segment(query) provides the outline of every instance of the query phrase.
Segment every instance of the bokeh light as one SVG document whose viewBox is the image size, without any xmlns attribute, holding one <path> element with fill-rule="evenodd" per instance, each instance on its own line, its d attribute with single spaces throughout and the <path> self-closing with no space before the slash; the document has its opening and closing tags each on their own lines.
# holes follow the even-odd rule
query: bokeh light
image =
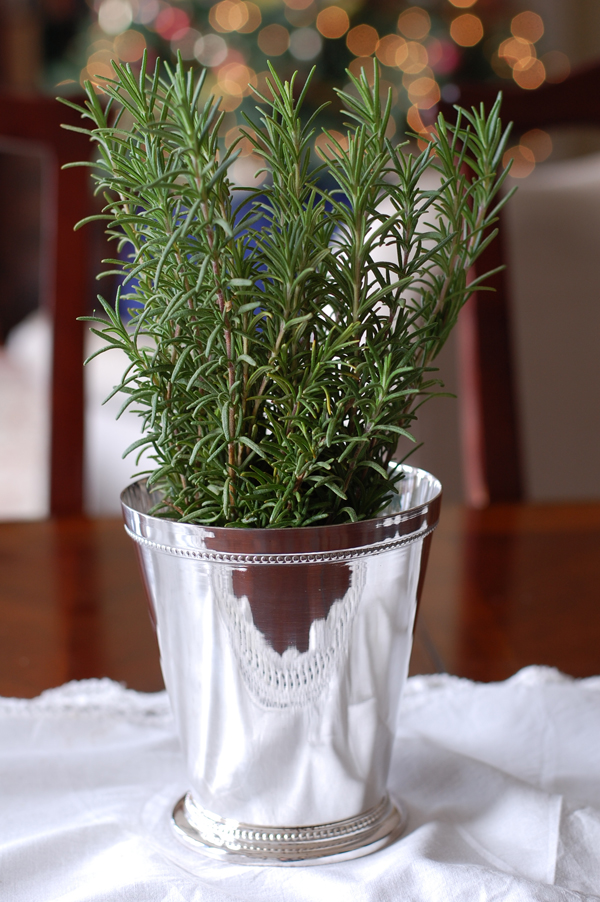
<svg viewBox="0 0 600 902">
<path fill-rule="evenodd" d="M 446 39 L 431 39 L 427 44 L 428 63 L 435 72 L 441 75 L 447 75 L 455 71 L 460 61 L 460 52 L 453 41 Z"/>
<path fill-rule="evenodd" d="M 285 5 L 289 8 L 295 10 L 304 10 L 311 6 L 314 0 L 284 0 Z"/>
<path fill-rule="evenodd" d="M 422 40 L 429 34 L 431 27 L 431 20 L 429 14 L 423 9 L 419 7 L 411 7 L 400 14 L 398 21 L 398 30 L 407 38 L 414 40 Z"/>
<path fill-rule="evenodd" d="M 506 40 L 501 43 L 498 49 L 498 55 L 505 60 L 512 70 L 516 69 L 522 71 L 531 67 L 536 59 L 536 51 L 534 45 L 523 38 L 518 37 L 514 37 Z"/>
<path fill-rule="evenodd" d="M 294 9 L 286 6 L 284 13 L 286 20 L 293 26 L 298 28 L 312 26 L 315 22 L 318 12 L 315 2 L 311 2 L 305 9 Z"/>
<path fill-rule="evenodd" d="M 372 85 L 374 81 L 374 59 L 370 56 L 360 56 L 351 61 L 348 67 L 348 69 L 355 78 L 360 78 L 362 72 L 364 72 L 369 84 Z"/>
<path fill-rule="evenodd" d="M 262 19 L 260 9 L 255 3 L 242 0 L 222 0 L 210 9 L 209 16 L 209 21 L 215 31 L 223 33 L 232 32 L 249 33 L 256 30 L 260 26 Z"/>
<path fill-rule="evenodd" d="M 351 53 L 357 57 L 366 57 L 371 56 L 375 52 L 379 39 L 379 35 L 375 28 L 367 24 L 361 24 L 349 30 L 346 40 L 347 46 Z"/>
<path fill-rule="evenodd" d="M 147 25 L 151 24 L 159 14 L 161 7 L 159 0 L 137 0 L 136 8 L 134 10 L 133 20 L 138 24 Z"/>
<path fill-rule="evenodd" d="M 407 126 L 420 137 L 417 140 L 418 147 L 422 151 L 429 145 L 436 134 L 436 128 L 432 125 L 427 125 L 423 122 L 418 106 L 414 105 L 409 108 L 407 115 Z"/>
<path fill-rule="evenodd" d="M 315 58 L 321 52 L 323 44 L 322 38 L 314 28 L 310 27 L 295 29 L 290 36 L 290 44 L 289 49 L 292 56 L 301 61 L 307 61 Z"/>
<path fill-rule="evenodd" d="M 516 83 L 522 88 L 529 90 L 534 90 L 541 86 L 545 80 L 546 76 L 545 68 L 542 62 L 535 58 L 527 68 L 522 69 L 515 67 L 513 70 L 513 77 Z"/>
<path fill-rule="evenodd" d="M 429 76 L 421 76 L 412 81 L 407 88 L 409 101 L 420 109 L 429 109 L 440 101 L 440 90 L 435 79 Z"/>
<path fill-rule="evenodd" d="M 245 24 L 236 30 L 239 32 L 244 34 L 253 32 L 262 24 L 262 17 L 260 9 L 258 5 L 250 0 L 246 0 L 245 4 L 248 14 L 248 18 Z"/>
<path fill-rule="evenodd" d="M 189 28 L 179 37 L 170 42 L 172 54 L 181 53 L 183 60 L 192 60 L 195 56 L 195 49 L 196 43 L 202 36 L 200 32 L 193 28 Z"/>
<path fill-rule="evenodd" d="M 132 23 L 133 19 L 133 13 L 132 8 L 128 0 L 102 0 L 98 9 L 98 23 L 102 31 L 106 34 L 111 35 L 115 35 L 127 30 Z"/>
<path fill-rule="evenodd" d="M 168 41 L 175 40 L 183 36 L 190 25 L 190 15 L 182 9 L 169 6 L 164 6 L 156 18 L 153 25 L 154 29 L 163 39 Z"/>
<path fill-rule="evenodd" d="M 217 74 L 217 81 L 214 88 L 214 92 L 217 96 L 221 96 L 220 108 L 228 113 L 236 109 L 247 95 L 252 93 L 251 85 L 256 86 L 257 80 L 254 70 L 237 61 L 221 66 Z"/>
<path fill-rule="evenodd" d="M 236 27 L 231 25 L 231 19 L 238 20 L 237 24 L 244 24 L 247 18 L 245 7 L 241 7 L 241 3 L 236 3 L 231 0 L 224 0 L 212 6 L 209 12 L 209 23 L 215 31 L 222 33 L 231 32 Z M 240 7 L 245 12 L 241 12 Z"/>
<path fill-rule="evenodd" d="M 461 92 L 459 86 L 451 82 L 447 82 L 441 89 L 441 95 L 444 101 L 453 104 L 460 100 Z"/>
<path fill-rule="evenodd" d="M 236 97 L 241 98 L 251 93 L 250 85 L 257 85 L 256 73 L 250 67 L 238 62 L 231 62 L 221 66 L 218 71 L 217 91 Z"/>
<path fill-rule="evenodd" d="M 420 114 L 418 106 L 414 105 L 409 108 L 407 115 L 407 126 L 415 132 L 420 133 L 423 131 L 425 127 Z"/>
<path fill-rule="evenodd" d="M 532 43 L 536 43 L 544 34 L 544 24 L 540 15 L 531 11 L 525 11 L 515 16 L 511 22 L 511 32 L 515 37 L 522 38 Z"/>
<path fill-rule="evenodd" d="M 112 53 L 114 49 L 114 39 L 109 39 L 108 37 L 104 37 L 94 41 L 88 48 L 88 56 L 98 51 L 108 51 Z"/>
<path fill-rule="evenodd" d="M 417 144 L 420 151 L 425 150 L 432 142 L 437 134 L 436 128 L 432 125 L 425 125 L 420 133 L 420 137 L 417 141 Z M 432 155 L 436 154 L 435 148 Z"/>
<path fill-rule="evenodd" d="M 549 51 L 542 56 L 541 60 L 544 65 L 546 72 L 546 78 L 549 83 L 559 83 L 565 80 L 569 76 L 571 69 L 570 61 L 567 55 L 561 51 Z"/>
<path fill-rule="evenodd" d="M 321 133 L 315 140 L 315 150 L 319 156 L 330 159 L 336 156 L 338 152 L 335 146 L 335 141 L 344 149 L 348 149 L 348 143 L 347 136 L 334 129 L 330 129 L 329 134 Z"/>
<path fill-rule="evenodd" d="M 228 48 L 224 39 L 219 35 L 209 34 L 199 38 L 196 42 L 194 48 L 194 54 L 197 60 L 204 66 L 210 68 L 218 66 L 225 61 L 228 53 Z"/>
<path fill-rule="evenodd" d="M 450 34 L 452 38 L 458 46 L 469 47 L 474 46 L 482 39 L 484 32 L 482 21 L 478 16 L 468 13 L 459 16 L 452 21 L 450 28 Z"/>
<path fill-rule="evenodd" d="M 533 171 L 535 167 L 535 158 L 533 152 L 527 147 L 520 144 L 510 148 L 505 152 L 502 162 L 505 168 L 512 159 L 512 165 L 510 171 L 510 175 L 515 178 L 524 178 L 530 175 Z"/>
<path fill-rule="evenodd" d="M 404 56 L 406 56 L 406 41 L 398 35 L 390 34 L 381 38 L 376 45 L 376 55 L 379 61 L 384 65 L 389 67 L 393 67 L 397 66 L 397 55 L 399 50 L 404 50 Z"/>
<path fill-rule="evenodd" d="M 89 81 L 100 88 L 106 83 L 106 79 L 114 78 L 114 71 L 112 65 L 112 61 L 114 57 L 113 51 L 109 49 L 97 49 L 89 57 L 85 66 L 82 70 L 80 76 L 80 83 L 83 85 L 85 81 Z"/>
<path fill-rule="evenodd" d="M 115 37 L 114 44 L 114 49 L 116 54 L 122 62 L 135 62 L 141 58 L 146 47 L 146 41 L 143 35 L 138 31 L 128 29 Z"/>
<path fill-rule="evenodd" d="M 98 50 L 91 54 L 87 61 L 87 68 L 90 75 L 95 75 L 111 77 L 114 73 L 112 66 L 112 60 L 115 58 L 113 52 L 109 50 Z"/>
<path fill-rule="evenodd" d="M 230 143 L 252 85 L 269 97 L 265 55 L 287 78 L 296 67 L 304 78 L 313 61 L 319 62 L 319 80 L 314 82 L 307 102 L 311 109 L 329 94 L 350 58 L 349 71 L 356 76 L 364 71 L 370 83 L 374 80 L 374 56 L 389 80 L 380 79 L 382 98 L 391 87 L 399 125 L 407 108 L 412 126 L 426 142 L 439 98 L 456 101 L 456 79 L 485 80 L 493 72 L 526 90 L 534 90 L 546 81 L 562 81 L 571 71 L 567 55 L 556 50 L 539 57 L 535 46 L 544 33 L 543 17 L 519 2 L 520 12 L 495 0 L 415 0 L 375 8 L 365 0 L 85 0 L 99 17 L 89 32 L 87 56 L 81 78 L 93 78 L 100 87 L 112 74 L 111 59 L 137 64 L 146 46 L 152 61 L 157 55 L 172 60 L 177 53 L 210 69 L 202 95 L 214 90 L 227 114 L 220 130 Z M 551 138 L 533 134 L 523 137 L 513 154 L 521 169 L 539 161 L 551 152 Z M 243 159 L 256 154 L 242 142 Z M 481 53 L 471 54 L 462 50 L 480 45 Z M 290 52 L 286 62 L 276 59 Z M 333 51 L 340 59 L 330 60 Z"/>
<path fill-rule="evenodd" d="M 236 159 L 228 171 L 228 175 L 238 184 L 247 187 L 257 187 L 265 180 L 266 176 L 264 169 L 265 164 L 263 158 L 254 152 L 245 156 L 241 156 Z"/>
<path fill-rule="evenodd" d="M 241 157 L 247 156 L 253 153 L 254 147 L 250 138 L 245 136 L 244 132 L 248 133 L 256 137 L 256 135 L 252 128 L 245 127 L 242 131 L 241 127 L 236 125 L 228 130 L 225 135 L 224 142 L 226 147 L 228 148 L 237 141 L 235 149 Z"/>
<path fill-rule="evenodd" d="M 350 22 L 347 12 L 339 6 L 329 6 L 320 11 L 316 20 L 316 27 L 323 37 L 330 39 L 336 39 L 341 37 L 349 30 Z"/>
<path fill-rule="evenodd" d="M 545 161 L 551 154 L 553 149 L 553 145 L 551 137 L 545 130 L 535 128 L 528 131 L 521 138 L 520 145 L 529 149 L 533 154 L 535 162 L 538 163 Z"/>
<path fill-rule="evenodd" d="M 399 47 L 396 53 L 396 65 L 405 73 L 411 75 L 416 75 L 423 72 L 428 65 L 429 60 L 427 50 L 422 44 L 412 41 L 408 41 L 403 47 Z"/>
<path fill-rule="evenodd" d="M 278 24 L 271 24 L 262 29 L 258 35 L 258 44 L 263 53 L 268 56 L 280 56 L 288 50 L 290 43 L 289 31 L 285 27 Z"/>
</svg>

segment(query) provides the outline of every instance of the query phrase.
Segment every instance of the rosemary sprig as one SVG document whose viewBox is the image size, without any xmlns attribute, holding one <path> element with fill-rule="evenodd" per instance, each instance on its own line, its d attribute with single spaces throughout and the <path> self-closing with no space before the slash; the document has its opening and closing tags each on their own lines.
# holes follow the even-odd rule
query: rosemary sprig
<svg viewBox="0 0 600 902">
<path fill-rule="evenodd" d="M 497 194 L 507 172 L 498 172 L 507 135 L 499 121 L 499 100 L 487 116 L 483 110 L 462 111 L 456 126 L 439 119 L 428 146 L 416 156 L 385 138 L 391 103 L 380 104 L 378 72 L 373 85 L 349 75 L 353 90 L 338 93 L 349 120 L 344 147 L 329 136 L 329 148 L 317 170 L 310 166 L 314 119 L 303 124 L 300 114 L 308 82 L 295 99 L 294 80 L 282 82 L 271 67 L 270 97 L 259 97 L 258 119 L 246 133 L 270 176 L 260 190 L 242 190 L 238 204 L 227 172 L 236 155 L 235 145 L 225 152 L 218 137 L 222 115 L 214 98 L 198 103 L 205 74 L 186 71 L 180 59 L 176 67 L 147 73 L 145 60 L 137 78 L 129 66 L 114 64 L 114 77 L 104 88 L 108 101 L 104 108 L 89 83 L 85 107 L 75 106 L 92 125 L 87 131 L 99 151 L 93 177 L 106 202 L 102 217 L 121 254 L 106 263 L 126 278 L 114 310 L 100 297 L 104 315 L 89 317 L 109 348 L 123 349 L 130 363 L 117 390 L 143 419 L 143 436 L 124 453 L 149 451 L 157 465 L 147 483 L 163 492 L 162 514 L 189 522 L 244 527 L 285 527 L 362 520 L 382 511 L 396 487 L 387 470 L 400 436 L 408 437 L 418 407 L 437 385 L 432 363 L 455 323 L 461 306 L 483 279 L 468 284 L 468 273 L 487 241 L 503 199 Z M 428 169 L 438 172 L 439 187 L 421 188 L 421 178 Z M 337 187 L 324 190 L 320 177 L 325 171 Z M 126 325 L 120 311 L 131 300 L 130 323 Z"/>
</svg>

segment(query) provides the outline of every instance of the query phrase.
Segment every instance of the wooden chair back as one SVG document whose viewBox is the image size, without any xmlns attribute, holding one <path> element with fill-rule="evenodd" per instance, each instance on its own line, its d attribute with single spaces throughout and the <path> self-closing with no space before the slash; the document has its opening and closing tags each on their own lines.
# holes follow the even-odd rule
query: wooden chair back
<svg viewBox="0 0 600 902">
<path fill-rule="evenodd" d="M 50 309 L 53 325 L 51 382 L 50 451 L 50 513 L 53 517 L 81 514 L 83 503 L 84 407 L 83 357 L 84 351 L 84 324 L 77 321 L 77 317 L 85 313 L 89 286 L 89 233 L 84 229 L 74 233 L 74 224 L 92 212 L 92 201 L 87 168 L 62 169 L 63 164 L 89 158 L 90 146 L 86 136 L 63 129 L 60 124 L 82 125 L 76 112 L 49 97 L 23 96 L 1 93 L 0 98 L 0 146 L 15 152 L 21 147 L 27 152 L 38 152 L 42 161 L 42 260 L 44 264 L 44 288 L 41 302 Z M 4 212 L 10 228 L 10 211 Z"/>
<path fill-rule="evenodd" d="M 461 314 L 458 327 L 461 427 L 463 442 L 463 465 L 467 502 L 473 507 L 482 507 L 489 503 L 523 500 L 524 493 L 522 460 L 518 420 L 518 408 L 511 348 L 511 330 L 508 279 L 504 270 L 488 281 L 495 292 L 481 292 L 470 299 Z M 575 72 L 560 84 L 546 84 L 532 92 L 513 86 L 503 87 L 502 122 L 513 122 L 513 132 L 517 136 L 531 129 L 575 125 L 600 126 L 600 62 Z M 507 263 L 507 246 L 504 221 L 501 215 L 498 238 L 484 251 L 476 266 L 479 272 L 489 271 Z M 488 110 L 497 96 L 498 84 L 461 84 L 459 104 L 468 109 L 483 102 Z M 450 122 L 457 116 L 450 104 L 441 104 L 441 111 Z"/>
</svg>

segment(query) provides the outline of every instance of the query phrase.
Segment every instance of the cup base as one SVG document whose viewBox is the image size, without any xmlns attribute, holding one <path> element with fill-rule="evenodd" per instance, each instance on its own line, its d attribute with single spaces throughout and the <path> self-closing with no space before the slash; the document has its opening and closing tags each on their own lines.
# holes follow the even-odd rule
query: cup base
<svg viewBox="0 0 600 902">
<path fill-rule="evenodd" d="M 172 824 L 176 837 L 187 846 L 207 856 L 237 864 L 283 866 L 303 866 L 329 863 L 362 857 L 387 846 L 399 837 L 405 825 L 405 818 L 397 806 L 387 797 L 377 806 L 354 818 L 327 824 L 297 827 L 282 827 L 251 825 L 222 818 L 200 807 L 189 792 L 177 802 L 173 811 Z"/>
</svg>

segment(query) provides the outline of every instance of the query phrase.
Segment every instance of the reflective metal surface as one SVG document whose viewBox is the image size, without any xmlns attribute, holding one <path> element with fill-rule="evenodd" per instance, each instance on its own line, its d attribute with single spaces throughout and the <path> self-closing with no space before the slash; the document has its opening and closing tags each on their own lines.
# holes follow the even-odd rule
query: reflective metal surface
<svg viewBox="0 0 600 902">
<path fill-rule="evenodd" d="M 173 814 L 175 833 L 184 843 L 211 857 L 223 860 L 234 860 L 238 863 L 280 865 L 297 865 L 327 863 L 355 858 L 384 847 L 399 836 L 404 826 L 404 819 L 387 797 L 375 808 L 355 818 L 311 827 L 259 826 L 233 822 L 211 814 L 198 807 L 189 793 L 176 804 Z"/>
<path fill-rule="evenodd" d="M 406 474 L 393 505 L 380 518 L 344 526 L 270 530 L 213 528 L 182 524 L 147 515 L 154 501 L 140 482 L 121 495 L 127 531 L 136 540 L 157 629 L 163 673 L 186 758 L 191 790 L 190 797 L 175 808 L 175 823 L 180 833 L 203 850 L 241 861 L 308 863 L 328 855 L 367 853 L 397 833 L 399 816 L 388 802 L 386 783 L 401 694 L 408 667 L 416 608 L 432 531 L 438 520 L 441 495 L 440 483 L 423 471 L 404 466 Z M 238 849 L 243 833 L 274 835 L 294 832 L 310 827 L 310 844 L 303 839 L 274 840 L 275 846 L 247 842 Z M 341 841 L 331 840 L 337 828 Z"/>
</svg>

